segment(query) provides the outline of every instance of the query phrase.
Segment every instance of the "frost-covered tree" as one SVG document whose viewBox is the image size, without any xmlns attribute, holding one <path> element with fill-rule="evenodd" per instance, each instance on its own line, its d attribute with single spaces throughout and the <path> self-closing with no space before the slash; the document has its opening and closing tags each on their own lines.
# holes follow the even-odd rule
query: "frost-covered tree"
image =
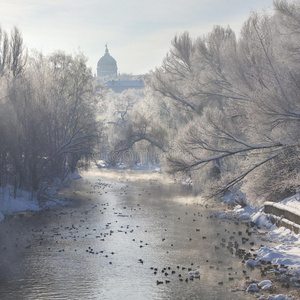
<svg viewBox="0 0 300 300">
<path fill-rule="evenodd" d="M 166 161 L 166 169 L 171 173 L 183 172 L 192 176 L 195 184 L 203 191 L 207 191 L 211 194 L 226 190 L 239 183 L 243 183 L 243 189 L 252 201 L 262 199 L 271 199 L 275 200 L 299 189 L 298 179 L 299 163 L 299 79 L 299 25 L 300 7 L 298 2 L 274 1 L 275 13 L 272 15 L 260 15 L 253 13 L 245 23 L 237 40 L 231 29 L 217 26 L 208 34 L 193 41 L 186 33 L 174 39 L 171 50 L 160 68 L 154 72 L 152 86 L 158 96 L 163 97 L 172 107 L 176 107 L 181 117 L 185 119 L 178 131 L 176 151 L 169 151 Z"/>
<path fill-rule="evenodd" d="M 105 152 L 106 160 L 112 165 L 122 162 L 130 166 L 132 166 L 138 163 L 144 164 L 148 164 L 156 154 L 155 148 L 158 148 L 164 151 L 164 144 L 165 140 L 162 129 L 158 125 L 153 123 L 153 112 L 147 110 L 148 105 L 147 104 L 148 100 L 145 96 L 145 92 L 141 90 L 128 89 L 130 90 L 125 90 L 121 93 L 115 93 L 111 91 L 107 94 L 106 101 L 109 103 L 106 118 L 107 128 L 106 133 L 108 138 L 108 142 L 105 149 L 101 152 Z"/>
<path fill-rule="evenodd" d="M 9 184 L 14 186 L 15 191 L 19 188 L 26 189 L 34 192 L 39 191 L 56 177 L 63 179 L 70 172 L 74 171 L 79 159 L 92 154 L 95 146 L 99 139 L 102 127 L 97 118 L 97 113 L 102 95 L 96 90 L 95 81 L 90 70 L 86 65 L 86 59 L 81 53 L 73 56 L 58 52 L 46 57 L 37 52 L 28 56 L 23 45 L 23 41 L 19 30 L 14 28 L 10 37 L 5 32 L 1 32 L 0 47 L 0 84 L 1 88 L 0 115 L 0 179 L 1 187 Z"/>
</svg>

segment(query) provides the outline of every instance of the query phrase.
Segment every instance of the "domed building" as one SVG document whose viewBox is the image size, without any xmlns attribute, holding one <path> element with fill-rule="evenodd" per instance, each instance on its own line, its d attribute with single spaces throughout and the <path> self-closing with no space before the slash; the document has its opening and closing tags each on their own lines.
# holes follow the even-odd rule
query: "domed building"
<svg viewBox="0 0 300 300">
<path fill-rule="evenodd" d="M 107 76 L 112 77 L 116 77 L 117 75 L 117 65 L 116 61 L 109 53 L 109 51 L 107 45 L 105 45 L 106 48 L 104 56 L 102 56 L 98 62 L 97 67 L 97 77 L 105 77 Z"/>
<path fill-rule="evenodd" d="M 128 89 L 145 89 L 145 84 L 143 80 L 141 75 L 128 75 L 123 76 L 118 73 L 117 63 L 115 59 L 110 55 L 107 45 L 105 45 L 106 48 L 104 56 L 102 56 L 98 62 L 97 67 L 97 75 L 96 79 L 98 83 L 100 83 L 104 86 L 110 90 L 114 91 L 116 93 L 120 93 Z"/>
</svg>

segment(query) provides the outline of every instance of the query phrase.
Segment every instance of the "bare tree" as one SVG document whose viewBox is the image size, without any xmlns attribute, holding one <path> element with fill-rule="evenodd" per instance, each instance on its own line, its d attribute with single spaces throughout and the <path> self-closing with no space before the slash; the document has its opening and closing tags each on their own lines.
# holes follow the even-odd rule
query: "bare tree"
<svg viewBox="0 0 300 300">
<path fill-rule="evenodd" d="M 14 77 L 16 77 L 23 71 L 26 64 L 27 56 L 27 55 L 26 51 L 24 47 L 22 35 L 17 27 L 14 27 L 11 33 L 10 45 L 10 49 L 11 53 L 10 52 L 11 59 L 10 57 L 11 70 Z"/>
<path fill-rule="evenodd" d="M 14 186 L 15 194 L 18 188 L 26 189 L 35 193 L 40 190 L 44 182 L 50 182 L 56 177 L 63 179 L 70 172 L 74 171 L 79 159 L 92 154 L 100 136 L 101 126 L 97 118 L 98 103 L 102 96 L 96 90 L 95 83 L 91 70 L 86 67 L 86 59 L 81 53 L 73 57 L 62 52 L 55 53 L 47 58 L 36 52 L 32 56 L 28 56 L 23 44 L 23 40 L 19 29 L 13 28 L 10 38 L 5 32 L 0 34 L 0 84 L 1 88 L 0 97 L 0 182 L 2 186 L 9 184 Z"/>
<path fill-rule="evenodd" d="M 109 104 L 107 119 L 108 129 L 107 127 L 108 145 L 104 151 L 109 154 L 109 162 L 114 165 L 125 160 L 128 165 L 132 166 L 138 162 L 149 163 L 150 157 L 154 155 L 156 149 L 161 149 L 158 151 L 165 151 L 166 132 L 157 124 L 153 124 L 153 113 L 146 110 L 146 105 L 147 107 L 144 91 L 126 90 L 118 94 L 112 92 L 107 95 Z"/>
<path fill-rule="evenodd" d="M 299 83 L 298 51 L 299 47 L 299 22 L 300 8 L 297 2 L 289 4 L 285 1 L 275 1 L 276 12 L 273 16 L 252 14 L 244 24 L 238 42 L 230 29 L 216 26 L 211 33 L 192 42 L 189 68 L 180 69 L 181 65 L 169 69 L 165 61 L 162 67 L 154 73 L 153 89 L 166 98 L 175 106 L 180 107 L 182 114 L 188 113 L 191 117 L 187 123 L 182 125 L 177 136 L 177 149 L 168 153 L 166 161 L 166 167 L 169 173 L 184 173 L 193 175 L 195 185 L 202 185 L 203 191 L 208 187 L 210 195 L 224 191 L 239 183 L 243 183 L 243 189 L 251 199 L 274 199 L 274 194 L 278 199 L 288 192 L 294 192 L 300 189 L 296 179 L 299 168 Z M 171 66 L 175 66 L 176 59 L 169 54 L 165 60 L 172 60 Z M 183 41 L 181 49 L 188 49 Z M 180 47 L 173 42 L 172 46 Z M 257 188 L 253 188 L 255 182 Z"/>
</svg>

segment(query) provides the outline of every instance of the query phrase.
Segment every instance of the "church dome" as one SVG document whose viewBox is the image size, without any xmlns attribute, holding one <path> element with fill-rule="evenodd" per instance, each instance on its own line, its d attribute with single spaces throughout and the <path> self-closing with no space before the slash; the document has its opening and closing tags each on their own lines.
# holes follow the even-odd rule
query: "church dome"
<svg viewBox="0 0 300 300">
<path fill-rule="evenodd" d="M 104 56 L 99 59 L 97 66 L 97 75 L 98 77 L 113 76 L 117 76 L 117 64 L 115 59 L 110 55 L 106 44 L 106 48 Z"/>
</svg>

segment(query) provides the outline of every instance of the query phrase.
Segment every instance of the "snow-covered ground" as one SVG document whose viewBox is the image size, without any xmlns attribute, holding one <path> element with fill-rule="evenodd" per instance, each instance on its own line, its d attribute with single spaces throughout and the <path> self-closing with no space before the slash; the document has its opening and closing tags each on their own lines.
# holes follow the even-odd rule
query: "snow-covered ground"
<svg viewBox="0 0 300 300">
<path fill-rule="evenodd" d="M 25 191 L 18 190 L 16 194 L 16 198 L 14 198 L 13 188 L 10 186 L 8 186 L 4 188 L 0 188 L 0 221 L 3 221 L 5 217 L 4 216 L 8 214 L 30 210 L 31 211 L 36 211 L 40 210 L 37 199 L 34 197 L 29 193 Z"/>
<path fill-rule="evenodd" d="M 299 276 L 300 274 L 300 234 L 296 234 L 292 231 L 284 227 L 278 227 L 270 221 L 270 215 L 266 214 L 263 208 L 258 209 L 248 206 L 244 207 L 238 206 L 233 211 L 238 215 L 238 218 L 251 221 L 262 229 L 257 229 L 258 233 L 261 230 L 266 229 L 266 238 L 275 243 L 277 245 L 263 247 L 257 251 L 257 259 L 266 261 L 270 261 L 274 264 L 282 264 L 299 270 Z M 300 215 L 300 194 L 293 195 L 295 196 L 287 198 L 277 204 L 282 208 Z"/>
<path fill-rule="evenodd" d="M 246 266 L 255 267 L 259 267 L 269 262 L 273 265 L 278 265 L 280 269 L 270 269 L 271 272 L 276 275 L 278 280 L 295 287 L 300 287 L 300 235 L 284 227 L 278 227 L 271 222 L 271 215 L 264 212 L 264 207 L 258 208 L 252 207 L 248 205 L 245 207 L 238 205 L 231 211 L 227 213 L 223 213 L 218 216 L 221 218 L 229 218 L 234 217 L 240 219 L 238 220 L 253 222 L 255 224 L 253 231 L 262 236 L 264 240 L 269 242 L 267 246 L 263 246 L 255 252 L 256 256 L 255 260 L 250 260 L 246 262 Z M 299 299 L 297 298 L 292 298 L 287 295 L 270 295 L 267 297 L 258 292 L 267 291 L 269 286 L 271 292 L 274 285 L 274 282 L 269 283 L 263 288 L 259 286 L 260 282 L 249 282 L 250 286 L 239 287 L 233 291 L 247 290 L 249 292 L 257 293 L 256 296 L 260 299 Z M 276 204 L 277 207 L 283 210 L 289 211 L 300 216 L 300 195 L 296 194 Z M 226 197 L 223 200 L 228 202 L 232 202 L 232 198 Z M 295 227 L 300 225 L 294 224 Z"/>
<path fill-rule="evenodd" d="M 54 180 L 53 185 L 46 190 L 46 201 L 38 202 L 36 195 L 23 190 L 16 190 L 16 197 L 14 197 L 14 190 L 12 186 L 7 186 L 4 188 L 0 188 L 0 222 L 5 219 L 5 215 L 9 215 L 19 213 L 26 211 L 38 211 L 46 207 L 61 204 L 59 205 L 63 205 L 65 201 L 57 199 L 57 190 L 64 186 L 68 186 L 72 180 L 76 180 L 82 177 L 76 173 L 71 173 L 63 182 L 59 179 Z"/>
<path fill-rule="evenodd" d="M 134 166 L 129 166 L 125 163 L 120 163 L 115 166 L 111 166 L 103 160 L 98 160 L 94 163 L 90 162 L 90 166 L 95 166 L 99 168 L 117 169 L 121 169 L 133 170 L 148 171 L 161 173 L 161 167 L 157 164 L 143 164 L 139 163 L 132 165 Z"/>
</svg>

